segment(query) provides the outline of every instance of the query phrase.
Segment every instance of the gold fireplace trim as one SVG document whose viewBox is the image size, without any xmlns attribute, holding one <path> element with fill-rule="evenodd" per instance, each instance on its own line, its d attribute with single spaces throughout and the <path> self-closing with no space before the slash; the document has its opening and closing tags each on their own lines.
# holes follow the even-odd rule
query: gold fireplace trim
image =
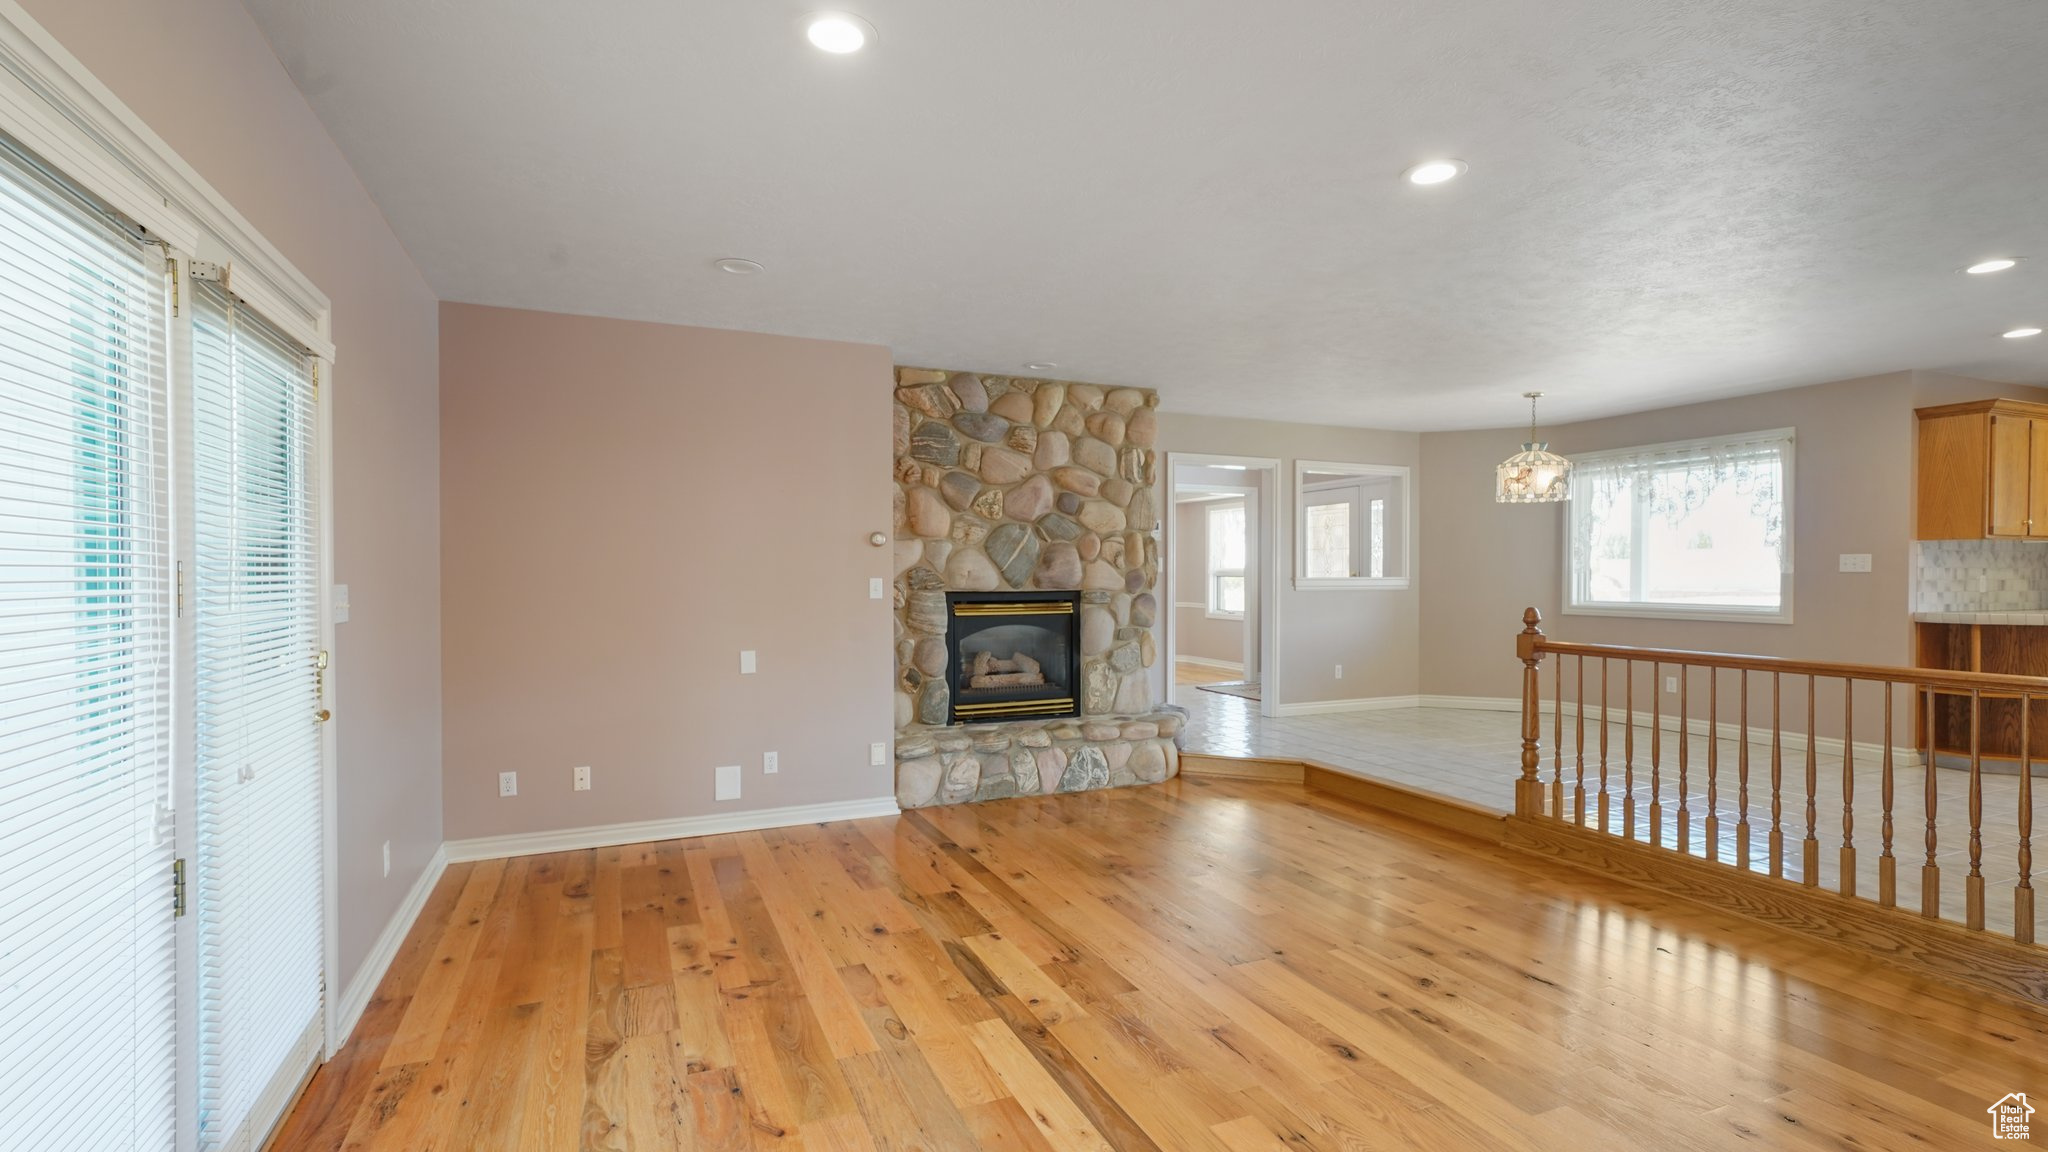
<svg viewBox="0 0 2048 1152">
<path fill-rule="evenodd" d="M 957 703 L 954 708 L 956 716 L 983 716 L 1016 714 L 1025 712 L 1066 711 L 1075 705 L 1072 697 L 991 703 Z"/>
<path fill-rule="evenodd" d="M 1072 615 L 1075 607 L 1071 601 L 1053 601 L 1049 602 L 1000 602 L 961 604 L 954 606 L 954 615 L 963 617 L 1025 615 Z"/>
</svg>

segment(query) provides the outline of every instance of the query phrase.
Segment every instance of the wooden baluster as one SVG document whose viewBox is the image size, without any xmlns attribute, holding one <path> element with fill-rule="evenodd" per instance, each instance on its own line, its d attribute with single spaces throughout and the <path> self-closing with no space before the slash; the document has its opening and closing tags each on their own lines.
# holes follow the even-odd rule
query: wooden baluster
<svg viewBox="0 0 2048 1152">
<path fill-rule="evenodd" d="M 1932 690 L 1925 692 L 1926 729 L 1928 746 L 1924 765 L 1925 779 L 1924 789 L 1926 822 L 1925 831 L 1926 859 L 1922 869 L 1921 893 L 1923 917 L 1938 918 L 1940 903 L 1940 873 L 1935 861 L 1937 846 L 1937 830 L 1936 826 L 1938 793 L 1935 759 L 1936 749 L 1935 726 L 1935 694 Z"/>
<path fill-rule="evenodd" d="M 1718 833 L 1719 829 L 1717 777 L 1718 721 L 1718 687 L 1719 669 L 1707 668 L 1709 675 L 1709 714 L 1707 728 L 1707 798 L 1706 813 L 1703 823 L 1703 837 L 1706 856 L 1709 860 L 1718 862 Z"/>
<path fill-rule="evenodd" d="M 1689 666 L 1681 663 L 1678 679 L 1680 711 L 1676 727 L 1678 746 L 1678 803 L 1675 823 L 1676 851 L 1688 855 L 1690 847 L 1690 822 L 1688 761 L 1690 740 L 1689 723 Z"/>
<path fill-rule="evenodd" d="M 1575 712 L 1575 781 L 1573 795 L 1573 819 L 1576 824 L 1583 827 L 1585 823 L 1585 756 L 1586 744 L 1585 721 L 1585 681 L 1584 656 L 1579 656 L 1576 661 Z"/>
<path fill-rule="evenodd" d="M 2030 730 L 2029 724 L 2032 699 L 2029 694 L 2021 700 L 2021 760 L 2019 781 L 2018 846 L 2018 879 L 2015 889 L 2014 937 L 2021 943 L 2034 943 L 2035 923 L 2031 882 L 2031 849 L 2032 803 Z"/>
<path fill-rule="evenodd" d="M 1625 716 L 1624 743 L 1624 779 L 1623 836 L 1631 840 L 1635 839 L 1634 777 L 1633 660 L 1625 660 L 1624 712 Z"/>
<path fill-rule="evenodd" d="M 1969 846 L 1969 869 L 1966 879 L 1966 927 L 1973 930 L 1983 930 L 1985 923 L 1985 882 L 1981 870 L 1982 840 L 1981 833 L 1982 811 L 1981 750 L 1981 690 L 1971 689 L 1971 732 L 1968 813 L 1970 823 Z"/>
<path fill-rule="evenodd" d="M 1599 750 L 1599 778 L 1597 828 L 1600 832 L 1607 832 L 1609 825 L 1609 799 L 1608 780 L 1609 758 L 1609 717 L 1608 698 L 1609 659 L 1601 657 L 1600 673 Z"/>
<path fill-rule="evenodd" d="M 1893 853 L 1894 758 L 1893 753 L 1894 728 L 1893 721 L 1893 701 L 1896 685 L 1886 680 L 1884 686 L 1884 747 L 1882 757 L 1881 796 L 1881 853 L 1879 861 L 1879 903 L 1886 908 L 1896 907 L 1896 860 Z"/>
<path fill-rule="evenodd" d="M 1661 848 L 1662 811 L 1661 798 L 1661 704 L 1662 689 L 1661 663 L 1653 661 L 1652 689 L 1653 711 L 1653 722 L 1651 736 L 1651 798 L 1648 806 L 1650 843 Z"/>
<path fill-rule="evenodd" d="M 1768 838 L 1769 874 L 1774 878 L 1782 878 L 1783 870 L 1781 675 L 1773 671 L 1772 676 L 1772 727 L 1770 772 L 1771 784 L 1771 828 Z"/>
<path fill-rule="evenodd" d="M 1843 839 L 1840 851 L 1839 870 L 1839 889 L 1842 895 L 1854 898 L 1857 893 L 1856 858 L 1853 837 L 1853 813 L 1852 808 L 1854 792 L 1853 741 L 1853 714 L 1854 678 L 1846 678 L 1844 682 L 1844 724 L 1842 770 L 1842 825 Z"/>
<path fill-rule="evenodd" d="M 1805 795 L 1805 836 L 1802 842 L 1802 883 L 1807 886 L 1816 886 L 1818 882 L 1819 843 L 1816 835 L 1817 815 L 1816 799 L 1817 783 L 1816 677 L 1808 673 L 1807 709 L 1805 733 L 1806 750 Z"/>
<path fill-rule="evenodd" d="M 1738 686 L 1740 695 L 1739 715 L 1738 776 L 1738 820 L 1736 830 L 1736 855 L 1738 868 L 1745 871 L 1751 870 L 1749 808 L 1749 772 L 1748 669 L 1742 669 L 1739 674 Z"/>
<path fill-rule="evenodd" d="M 1538 817 L 1542 809 L 1542 786 L 1540 778 L 1540 668 L 1541 654 L 1535 646 L 1544 638 L 1540 628 L 1541 614 L 1532 606 L 1523 613 L 1524 628 L 1517 638 L 1518 656 L 1524 664 L 1523 684 L 1521 774 L 1516 785 L 1515 800 L 1517 816 Z"/>
<path fill-rule="evenodd" d="M 1554 746 L 1550 814 L 1562 820 L 1564 813 L 1564 802 L 1563 768 L 1564 762 L 1563 726 L 1563 676 L 1564 658 L 1561 654 L 1556 663 L 1556 673 L 1554 678 L 1553 723 Z"/>
</svg>

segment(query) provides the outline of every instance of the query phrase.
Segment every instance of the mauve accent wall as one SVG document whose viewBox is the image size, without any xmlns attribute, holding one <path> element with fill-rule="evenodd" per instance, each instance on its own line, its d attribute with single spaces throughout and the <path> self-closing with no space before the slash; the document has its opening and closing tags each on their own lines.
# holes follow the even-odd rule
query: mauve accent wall
<svg viewBox="0 0 2048 1152">
<path fill-rule="evenodd" d="M 868 743 L 892 739 L 892 601 L 868 599 L 868 579 L 891 577 L 890 552 L 867 541 L 892 526 L 890 351 L 875 346 L 444 303 L 441 316 L 445 826 L 451 840 L 884 797 L 892 793 L 892 767 L 868 765 Z M 742 799 L 713 802 L 713 768 L 742 765 Z M 519 796 L 499 798 L 498 773 L 519 772 Z M 571 768 L 592 766 L 593 790 L 572 791 Z M 758 673 L 739 674 L 741 650 L 758 652 Z M 779 774 L 762 773 L 762 753 L 780 752 Z"/>
<path fill-rule="evenodd" d="M 437 300 L 246 11 L 233 0 L 24 0 L 28 11 L 330 297 L 333 306 L 335 576 L 352 590 L 353 619 L 337 628 L 331 688 L 338 742 L 339 967 L 332 987 L 344 989 L 441 842 L 437 373 Z M 392 874 L 384 876 L 380 850 L 387 839 L 392 846 Z"/>
</svg>

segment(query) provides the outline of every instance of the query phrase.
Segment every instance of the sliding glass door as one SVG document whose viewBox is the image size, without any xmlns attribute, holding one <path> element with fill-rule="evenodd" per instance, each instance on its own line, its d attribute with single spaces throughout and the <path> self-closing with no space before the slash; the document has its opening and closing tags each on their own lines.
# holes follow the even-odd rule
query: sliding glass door
<svg viewBox="0 0 2048 1152">
<path fill-rule="evenodd" d="M 199 1149 L 233 1147 L 242 1135 L 257 1142 L 315 1057 L 321 1038 L 323 940 L 318 516 L 314 388 L 311 358 L 214 284 L 200 282 L 191 291 L 192 606 L 195 692 L 197 1010 Z"/>
<path fill-rule="evenodd" d="M 241 302 L 213 268 L 188 261 L 0 136 L 0 1142 L 91 1152 L 204 1152 L 257 1148 L 321 1052 L 324 981 L 321 515 L 315 359 Z"/>
<path fill-rule="evenodd" d="M 172 593 L 167 471 L 165 255 L 90 201 L 0 142 L 0 1135 L 0 1144 L 20 1139 L 87 1152 L 155 1152 L 175 1144 L 175 893 L 169 792 Z"/>
</svg>

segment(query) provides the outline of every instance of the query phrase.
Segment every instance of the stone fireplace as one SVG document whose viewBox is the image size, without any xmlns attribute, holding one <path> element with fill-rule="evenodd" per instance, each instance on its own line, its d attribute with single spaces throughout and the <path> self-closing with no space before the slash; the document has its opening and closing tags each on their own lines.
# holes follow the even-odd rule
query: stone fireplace
<svg viewBox="0 0 2048 1152">
<path fill-rule="evenodd" d="M 1156 782 L 1177 774 L 1181 712 L 1154 704 L 1160 564 L 1156 393 L 1083 384 L 900 367 L 895 394 L 897 674 L 897 793 L 903 807 Z"/>
</svg>

